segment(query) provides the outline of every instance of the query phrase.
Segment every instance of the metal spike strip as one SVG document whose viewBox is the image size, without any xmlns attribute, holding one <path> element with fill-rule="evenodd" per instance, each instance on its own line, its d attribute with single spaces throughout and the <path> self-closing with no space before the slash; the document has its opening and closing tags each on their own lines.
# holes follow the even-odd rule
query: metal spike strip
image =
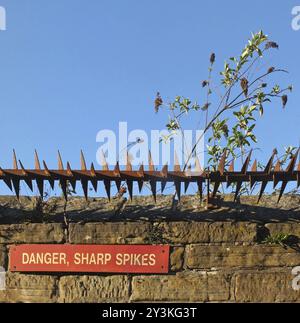
<svg viewBox="0 0 300 323">
<path fill-rule="evenodd" d="M 160 170 L 156 170 L 150 153 L 149 154 L 149 167 L 147 171 L 142 164 L 138 170 L 133 170 L 130 155 L 127 153 L 127 164 L 125 170 L 121 170 L 118 162 L 113 170 L 110 170 L 104 156 L 102 170 L 96 170 L 93 163 L 89 170 L 83 153 L 81 150 L 80 158 L 81 170 L 73 170 L 69 162 L 64 166 L 61 154 L 58 151 L 58 169 L 51 171 L 43 160 L 43 170 L 36 150 L 34 156 L 35 165 L 34 169 L 26 169 L 21 161 L 18 162 L 15 150 L 13 153 L 13 165 L 12 169 L 4 169 L 0 167 L 0 178 L 9 188 L 15 192 L 18 199 L 20 195 L 20 186 L 21 180 L 25 182 L 31 191 L 33 190 L 33 181 L 35 181 L 40 195 L 43 197 L 44 191 L 44 182 L 48 181 L 53 189 L 56 181 L 59 183 L 66 201 L 68 197 L 69 183 L 75 192 L 77 182 L 80 182 L 86 199 L 88 199 L 88 188 L 90 182 L 96 193 L 98 188 L 98 182 L 103 182 L 106 193 L 109 199 L 111 198 L 111 183 L 115 181 L 118 191 L 120 190 L 122 183 L 126 183 L 131 200 L 133 197 L 133 183 L 137 182 L 140 192 L 145 183 L 149 183 L 152 195 L 155 201 L 157 197 L 157 184 L 161 183 L 161 191 L 163 192 L 168 182 L 174 183 L 178 201 L 181 197 L 182 183 L 186 193 L 190 184 L 193 183 L 197 184 L 201 200 L 203 197 L 203 184 L 207 183 L 208 193 L 208 200 L 216 195 L 221 184 L 227 184 L 227 186 L 235 184 L 236 188 L 234 200 L 238 199 L 243 183 L 249 183 L 251 190 L 256 183 L 261 183 L 261 188 L 259 193 L 258 202 L 260 201 L 266 189 L 268 183 L 273 183 L 275 188 L 281 182 L 281 186 L 278 201 L 279 202 L 283 195 L 289 182 L 296 182 L 297 188 L 300 188 L 300 160 L 296 166 L 300 150 L 299 149 L 292 157 L 288 166 L 285 170 L 283 170 L 279 159 L 274 166 L 274 161 L 277 154 L 275 149 L 265 168 L 263 171 L 258 171 L 257 160 L 254 161 L 251 170 L 248 170 L 251 161 L 252 151 L 249 154 L 240 171 L 235 171 L 233 161 L 229 163 L 228 171 L 226 168 L 226 160 L 227 156 L 226 151 L 221 158 L 219 166 L 216 171 L 203 171 L 197 157 L 195 171 L 192 172 L 190 167 L 185 171 L 181 170 L 176 153 L 175 156 L 174 168 L 171 172 L 167 164 Z M 211 183 L 213 186 L 213 191 L 212 196 L 209 196 L 209 188 Z"/>
</svg>

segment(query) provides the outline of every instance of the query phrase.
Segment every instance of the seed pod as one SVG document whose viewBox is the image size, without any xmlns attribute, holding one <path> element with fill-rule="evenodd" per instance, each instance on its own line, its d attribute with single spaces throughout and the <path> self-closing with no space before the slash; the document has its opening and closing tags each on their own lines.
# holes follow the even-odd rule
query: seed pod
<svg viewBox="0 0 300 323">
<path fill-rule="evenodd" d="M 279 45 L 275 42 L 271 41 L 267 43 L 265 47 L 267 49 L 274 48 L 275 49 L 279 49 Z"/>
<path fill-rule="evenodd" d="M 244 77 L 241 81 L 241 87 L 243 91 L 245 96 L 247 97 L 248 95 L 248 85 L 249 83 L 247 79 L 245 78 Z"/>
<path fill-rule="evenodd" d="M 207 86 L 209 83 L 207 80 L 205 80 L 202 82 L 202 86 L 203 88 Z"/>
<path fill-rule="evenodd" d="M 282 98 L 283 109 L 284 108 L 285 108 L 287 104 L 288 100 L 288 96 L 287 95 L 283 95 Z"/>
<path fill-rule="evenodd" d="M 163 104 L 163 101 L 161 97 L 159 92 L 158 91 L 155 101 L 155 112 L 158 113 L 160 106 L 164 105 Z"/>
<path fill-rule="evenodd" d="M 212 53 L 210 57 L 210 61 L 211 65 L 213 65 L 215 61 L 216 57 L 215 53 Z"/>
</svg>

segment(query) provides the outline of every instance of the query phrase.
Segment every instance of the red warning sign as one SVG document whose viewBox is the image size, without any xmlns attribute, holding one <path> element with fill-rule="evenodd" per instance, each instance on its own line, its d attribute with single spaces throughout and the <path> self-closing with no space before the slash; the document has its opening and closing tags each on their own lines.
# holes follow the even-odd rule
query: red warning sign
<svg viewBox="0 0 300 323">
<path fill-rule="evenodd" d="M 11 246 L 10 251 L 10 271 L 15 272 L 67 272 L 88 273 L 92 272 L 97 273 L 167 273 L 169 269 L 169 246 L 159 246 L 115 245 L 21 245 L 17 246 Z"/>
</svg>

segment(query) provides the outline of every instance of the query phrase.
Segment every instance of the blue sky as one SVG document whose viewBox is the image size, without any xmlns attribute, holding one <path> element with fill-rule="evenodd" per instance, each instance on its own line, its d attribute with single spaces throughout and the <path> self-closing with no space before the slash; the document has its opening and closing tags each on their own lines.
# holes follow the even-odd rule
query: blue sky
<svg viewBox="0 0 300 323">
<path fill-rule="evenodd" d="M 0 5 L 5 7 L 7 12 L 7 30 L 0 32 L 0 93 L 1 115 L 0 138 L 0 164 L 4 169 L 11 166 L 12 148 L 16 149 L 18 156 L 26 166 L 33 166 L 33 151 L 38 148 L 41 159 L 45 159 L 51 168 L 56 166 L 56 150 L 61 149 L 64 160 L 69 159 L 73 167 L 79 167 L 79 150 L 84 149 L 87 162 L 95 161 L 97 148 L 96 135 L 100 129 L 117 129 L 118 121 L 128 121 L 130 129 L 141 128 L 147 130 L 163 128 L 166 122 L 165 116 L 155 115 L 153 111 L 153 100 L 158 89 L 168 100 L 181 94 L 201 101 L 201 81 L 207 77 L 207 60 L 213 50 L 217 56 L 217 67 L 222 68 L 225 59 L 240 52 L 251 33 L 261 29 L 280 44 L 280 51 L 274 51 L 268 61 L 270 65 L 285 68 L 291 72 L 288 76 L 280 76 L 277 81 L 285 85 L 293 84 L 295 90 L 290 97 L 287 111 L 282 111 L 279 103 L 269 106 L 263 119 L 259 121 L 257 134 L 260 139 L 258 146 L 263 150 L 257 153 L 257 157 L 264 161 L 276 146 L 280 151 L 285 146 L 299 144 L 300 96 L 300 72 L 299 67 L 300 33 L 291 29 L 291 9 L 299 3 L 292 1 L 265 1 L 253 0 L 247 3 L 234 0 L 223 1 L 169 0 L 25 0 L 0 0 Z M 0 193 L 7 192 L 1 184 Z"/>
</svg>

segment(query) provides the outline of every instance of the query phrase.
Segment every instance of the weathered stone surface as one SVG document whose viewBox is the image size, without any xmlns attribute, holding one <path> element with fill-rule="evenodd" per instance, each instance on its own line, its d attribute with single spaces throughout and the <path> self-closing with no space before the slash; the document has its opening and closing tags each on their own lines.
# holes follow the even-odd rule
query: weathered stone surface
<svg viewBox="0 0 300 323">
<path fill-rule="evenodd" d="M 262 271 L 252 272 L 240 272 L 234 275 L 233 280 L 233 298 L 238 302 L 265 302 L 269 303 L 280 302 L 300 302 L 300 291 L 294 291 L 292 287 L 292 281 L 294 277 L 291 274 L 291 269 L 285 269 L 283 270 Z"/>
<path fill-rule="evenodd" d="M 171 243 L 176 244 L 201 243 L 223 243 L 227 242 L 234 243 L 238 242 L 243 243 L 253 243 L 257 238 L 257 224 L 245 222 L 234 223 L 228 222 L 217 222 L 213 223 L 205 222 L 164 222 L 159 225 L 163 233 L 163 238 Z"/>
<path fill-rule="evenodd" d="M 232 223 L 228 222 L 216 222 L 210 224 L 209 229 L 210 243 L 224 243 L 228 242 L 235 243 L 235 242 L 239 243 L 253 243 L 257 238 L 257 232 L 258 228 L 257 224 L 253 223 L 245 222 Z"/>
<path fill-rule="evenodd" d="M 57 290 L 56 286 L 57 282 L 57 278 L 53 276 L 39 275 L 26 275 L 14 273 L 6 273 L 6 291 L 0 291 L 0 302 L 18 303 L 20 302 L 28 303 L 43 302 L 41 303 L 55 302 L 57 299 Z"/>
<path fill-rule="evenodd" d="M 194 243 L 201 242 L 209 242 L 209 222 L 164 222 L 159 224 L 159 226 L 162 230 L 163 238 L 169 242 L 169 243 L 178 244 Z"/>
<path fill-rule="evenodd" d="M 132 285 L 132 292 L 131 301 L 142 302 L 150 301 L 173 302 L 202 302 L 219 300 L 220 301 L 228 301 L 230 296 L 229 293 L 230 286 L 223 274 L 217 273 L 213 276 L 212 275 L 208 276 L 207 272 L 185 272 L 170 276 L 138 276 L 133 278 Z"/>
<path fill-rule="evenodd" d="M 300 253 L 294 249 L 288 248 L 284 248 L 280 246 L 267 246 L 263 245 L 245 246 L 222 246 L 200 245 L 191 245 L 186 248 L 187 252 L 186 259 L 186 264 L 187 268 L 192 269 L 228 268 L 275 267 L 285 267 L 289 266 L 292 267 L 300 265 Z"/>
<path fill-rule="evenodd" d="M 64 234 L 62 224 L 16 224 L 14 225 L 0 225 L 0 244 L 28 243 L 59 243 L 63 242 L 64 238 Z"/>
<path fill-rule="evenodd" d="M 59 302 L 76 303 L 80 302 L 91 303 L 123 302 L 127 302 L 129 298 L 129 281 L 127 276 L 117 276 L 68 276 L 60 278 L 59 287 Z"/>
<path fill-rule="evenodd" d="M 290 222 L 288 223 L 270 223 L 265 225 L 265 226 L 268 230 L 271 236 L 273 236 L 279 234 L 286 234 L 286 235 L 298 237 L 300 240 L 300 222 Z"/>
<path fill-rule="evenodd" d="M 185 248 L 183 247 L 175 247 L 173 248 L 172 248 L 170 256 L 170 265 L 171 271 L 180 271 L 183 267 L 184 260 L 184 256 Z"/>
<path fill-rule="evenodd" d="M 82 225 L 80 224 L 70 224 L 69 234 L 70 238 L 70 243 L 103 244 L 144 244 L 149 243 L 150 234 L 152 225 L 150 223 L 142 222 L 112 222 L 106 223 L 90 223 Z"/>
<path fill-rule="evenodd" d="M 230 297 L 231 275 L 225 271 L 223 272 L 211 271 L 213 272 L 207 272 L 208 286 L 208 298 L 210 302 L 222 302 L 227 301 L 231 298 Z"/>
<path fill-rule="evenodd" d="M 0 267 L 6 268 L 4 267 L 6 267 L 7 253 L 6 247 L 2 245 L 0 245 Z"/>
</svg>

